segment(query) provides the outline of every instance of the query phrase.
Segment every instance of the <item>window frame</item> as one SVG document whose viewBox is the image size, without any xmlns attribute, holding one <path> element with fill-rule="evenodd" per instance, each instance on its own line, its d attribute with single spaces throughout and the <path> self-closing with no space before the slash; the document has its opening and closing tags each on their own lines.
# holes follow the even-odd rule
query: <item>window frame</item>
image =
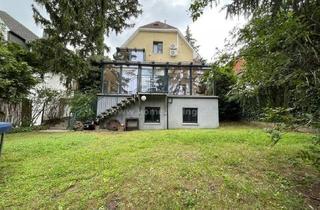
<svg viewBox="0 0 320 210">
<path fill-rule="evenodd" d="M 183 107 L 182 110 L 182 123 L 185 124 L 197 124 L 198 122 L 198 108 L 196 107 Z M 191 114 L 191 116 L 187 117 L 190 118 L 186 120 L 185 117 L 186 110 L 190 110 Z M 194 122 L 193 115 L 192 117 L 193 110 L 197 110 L 196 111 L 195 121 Z"/>
<path fill-rule="evenodd" d="M 152 49 L 153 53 L 154 54 L 163 54 L 163 41 L 153 41 L 153 46 L 152 44 L 153 47 Z M 161 53 L 159 49 L 159 48 L 159 44 L 161 44 Z M 155 46 L 157 46 L 157 50 L 155 53 Z"/>
<path fill-rule="evenodd" d="M 159 107 L 155 107 L 147 106 L 149 107 L 145 107 L 144 110 L 145 110 L 144 115 L 144 123 L 155 123 L 159 124 L 161 121 L 161 113 L 160 115 L 161 108 Z M 153 116 L 153 119 L 149 120 L 150 119 L 145 119 L 147 118 L 147 114 L 146 113 L 147 109 L 149 109 L 158 110 L 155 112 L 155 116 Z M 159 116 L 156 116 L 157 115 Z M 157 118 L 159 119 L 156 119 Z"/>
</svg>

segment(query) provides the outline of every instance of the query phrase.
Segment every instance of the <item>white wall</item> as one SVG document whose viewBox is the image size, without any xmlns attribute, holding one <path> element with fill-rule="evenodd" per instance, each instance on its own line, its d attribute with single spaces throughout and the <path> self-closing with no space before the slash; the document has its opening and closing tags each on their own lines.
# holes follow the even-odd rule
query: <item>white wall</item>
<svg viewBox="0 0 320 210">
<path fill-rule="evenodd" d="M 67 97 L 66 93 L 67 91 L 67 89 L 64 83 L 65 83 L 65 79 L 59 74 L 50 73 L 46 73 L 44 76 L 43 82 L 42 82 L 35 87 L 35 89 L 43 88 L 47 88 L 53 90 L 58 91 Z M 42 112 L 35 120 L 35 125 L 39 125 L 41 124 L 42 114 Z M 63 117 L 67 117 L 70 111 L 68 106 L 64 108 L 64 113 Z M 34 109 L 31 111 L 33 112 L 32 114 L 33 116 L 36 111 L 35 109 Z M 44 119 L 46 119 L 46 113 L 44 113 Z M 35 90 L 32 91 L 32 94 L 35 94 Z M 34 103 L 33 106 L 36 106 Z"/>
<path fill-rule="evenodd" d="M 197 96 L 192 97 L 175 97 L 169 98 L 168 110 L 169 118 L 169 128 L 186 128 L 184 129 L 193 128 L 217 128 L 219 125 L 218 103 L 218 99 L 213 97 Z M 195 124 L 191 123 L 183 123 L 183 108 L 198 108 L 198 123 Z"/>
<path fill-rule="evenodd" d="M 138 118 L 139 120 L 139 129 L 144 130 L 153 129 L 151 130 L 160 129 L 166 129 L 166 124 L 167 120 L 166 119 L 167 114 L 165 102 L 165 96 L 147 96 L 147 100 L 144 102 L 140 102 L 138 101 L 130 107 L 122 111 L 115 117 L 121 124 L 125 124 L 125 120 L 128 118 Z M 145 107 L 160 107 L 160 122 L 158 123 L 146 123 L 144 122 L 145 118 L 144 114 L 145 112 Z"/>
<path fill-rule="evenodd" d="M 202 96 L 185 96 L 181 97 L 177 96 L 170 96 L 166 99 L 167 96 L 153 96 L 147 95 L 147 100 L 144 102 L 140 102 L 138 101 L 134 104 L 118 113 L 118 114 L 112 118 L 118 120 L 121 124 L 125 124 L 125 120 L 128 118 L 135 118 L 139 119 L 139 129 L 167 129 L 167 116 L 169 116 L 169 129 L 184 128 L 186 129 L 191 128 L 215 128 L 219 126 L 218 105 L 218 97 Z M 160 107 L 160 123 L 144 123 L 144 115 L 145 107 Z M 111 107 L 110 103 L 116 105 L 116 103 L 120 102 L 123 97 L 117 96 L 101 96 L 98 102 L 98 114 L 104 111 L 106 111 L 105 107 Z M 198 124 L 187 124 L 183 123 L 183 108 L 198 108 Z M 169 100 L 168 107 L 168 113 L 167 110 L 167 105 L 166 100 Z"/>
</svg>

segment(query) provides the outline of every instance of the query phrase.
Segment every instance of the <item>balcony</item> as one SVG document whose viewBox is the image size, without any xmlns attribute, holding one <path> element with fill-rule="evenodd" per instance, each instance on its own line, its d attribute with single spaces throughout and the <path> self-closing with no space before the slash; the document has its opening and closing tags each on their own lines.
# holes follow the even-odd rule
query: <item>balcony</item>
<svg viewBox="0 0 320 210">
<path fill-rule="evenodd" d="M 107 62 L 102 65 L 102 85 L 101 90 L 103 94 L 124 94 L 124 95 L 140 93 L 166 93 L 172 95 L 199 95 L 203 94 L 200 89 L 200 81 L 206 67 L 201 65 L 184 65 L 172 64 L 128 63 Z"/>
</svg>

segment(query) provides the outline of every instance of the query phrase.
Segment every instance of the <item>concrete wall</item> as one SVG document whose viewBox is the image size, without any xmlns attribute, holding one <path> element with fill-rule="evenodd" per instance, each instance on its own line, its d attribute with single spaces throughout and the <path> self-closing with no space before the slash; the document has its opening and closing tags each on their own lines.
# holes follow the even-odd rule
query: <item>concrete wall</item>
<svg viewBox="0 0 320 210">
<path fill-rule="evenodd" d="M 100 95 L 99 97 L 98 95 L 97 106 L 97 115 L 98 115 L 110 108 L 117 105 L 117 103 L 122 102 L 120 101 L 126 98 L 131 96 L 127 95 L 129 96 L 121 95 Z"/>
<path fill-rule="evenodd" d="M 169 129 L 186 128 L 184 129 L 193 128 L 215 128 L 219 126 L 218 105 L 218 100 L 216 97 L 200 96 L 168 96 L 168 99 L 166 95 L 158 96 L 152 95 L 154 96 L 147 95 L 147 100 L 144 102 L 137 102 L 133 105 L 122 111 L 120 113 L 113 117 L 113 119 L 117 119 L 121 124 L 125 124 L 125 120 L 129 118 L 135 118 L 139 119 L 139 129 L 143 130 L 146 129 L 167 129 L 167 112 L 169 115 Z M 98 102 L 98 114 L 106 110 L 106 107 L 110 107 L 121 101 L 123 97 L 119 96 L 100 96 Z M 160 123 L 144 123 L 145 116 L 144 118 L 145 107 L 160 107 Z M 183 108 L 198 108 L 198 123 L 194 124 L 188 123 L 183 123 Z M 169 102 L 167 111 L 167 99 Z"/>
<path fill-rule="evenodd" d="M 218 99 L 213 97 L 198 96 L 200 97 L 169 97 L 168 111 L 169 115 L 169 128 L 187 128 L 185 129 L 192 128 L 215 128 L 219 126 L 218 103 Z M 183 108 L 198 108 L 198 123 L 183 123 Z"/>
<path fill-rule="evenodd" d="M 127 109 L 122 111 L 116 116 L 113 118 L 118 120 L 121 124 L 125 124 L 125 120 L 129 118 L 138 118 L 139 120 L 139 129 L 143 130 L 152 129 L 152 130 L 157 129 L 166 129 L 166 115 L 167 117 L 166 107 L 165 96 L 147 96 L 147 100 L 144 102 L 137 102 L 133 105 Z M 145 123 L 145 118 L 144 114 L 145 110 L 145 107 L 160 107 L 160 123 Z"/>
</svg>

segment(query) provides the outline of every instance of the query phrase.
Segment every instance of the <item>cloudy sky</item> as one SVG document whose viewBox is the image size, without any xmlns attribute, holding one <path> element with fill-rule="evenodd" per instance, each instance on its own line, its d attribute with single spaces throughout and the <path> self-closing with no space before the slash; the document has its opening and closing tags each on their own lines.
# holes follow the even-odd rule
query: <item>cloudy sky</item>
<svg viewBox="0 0 320 210">
<path fill-rule="evenodd" d="M 140 26 L 155 21 L 162 21 L 166 20 L 167 23 L 180 29 L 185 34 L 186 27 L 189 25 L 192 33 L 200 46 L 200 54 L 209 61 L 212 59 L 216 52 L 216 48 L 222 48 L 224 44 L 224 40 L 229 37 L 229 33 L 234 27 L 238 27 L 242 25 L 247 21 L 243 18 L 226 19 L 225 11 L 221 11 L 220 8 L 207 9 L 201 17 L 195 22 L 193 22 L 188 11 L 188 7 L 190 3 L 190 0 L 140 0 L 143 10 L 143 14 L 133 21 L 136 24 L 134 28 L 127 29 L 120 34 L 111 34 L 106 40 L 106 44 L 111 47 L 110 55 L 115 51 L 115 47 L 119 46 Z M 31 6 L 34 0 L 0 0 L 0 10 L 4 10 L 40 37 L 42 34 L 42 29 L 34 23 Z"/>
</svg>

